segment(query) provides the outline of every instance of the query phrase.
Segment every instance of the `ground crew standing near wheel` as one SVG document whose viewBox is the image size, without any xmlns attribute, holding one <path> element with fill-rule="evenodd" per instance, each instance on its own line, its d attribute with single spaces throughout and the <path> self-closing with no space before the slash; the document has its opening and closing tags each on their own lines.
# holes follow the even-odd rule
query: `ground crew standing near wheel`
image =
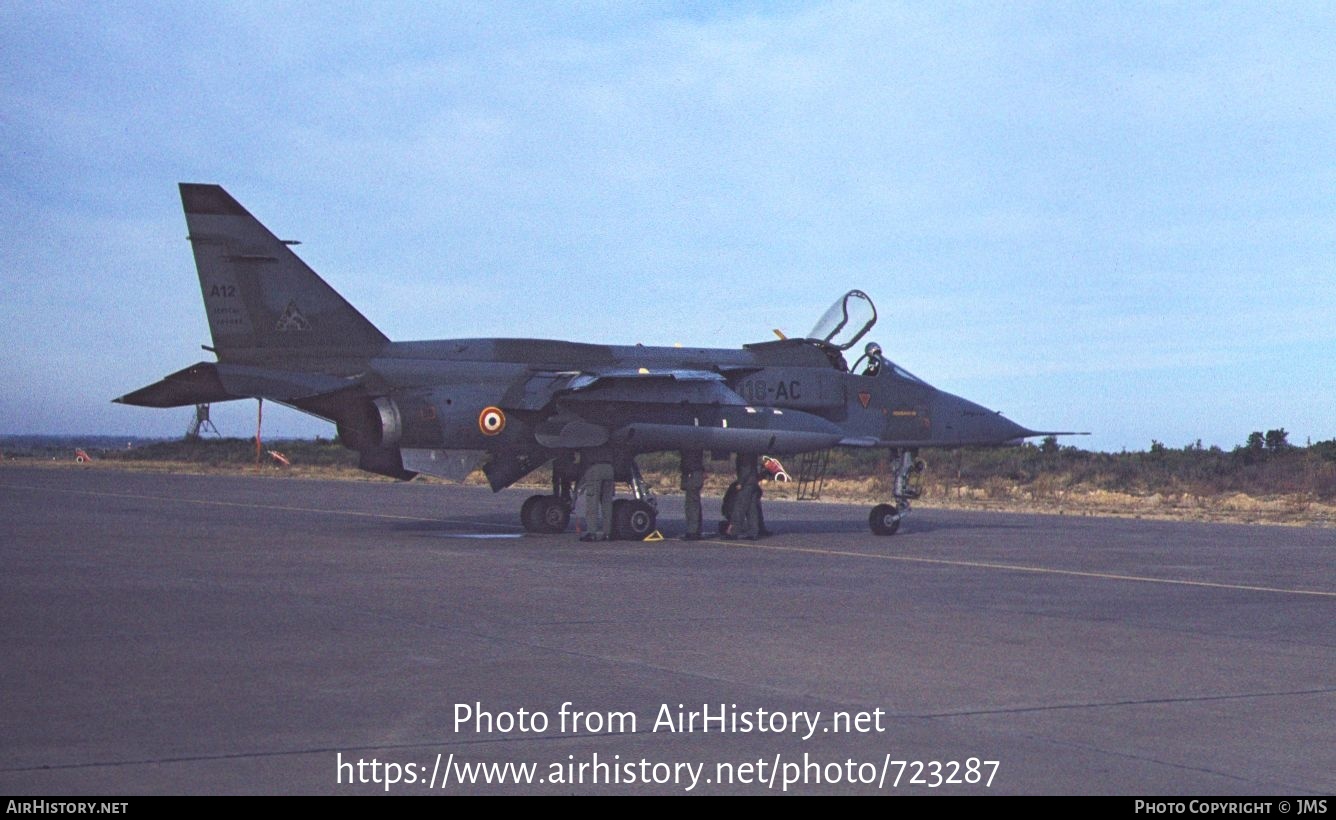
<svg viewBox="0 0 1336 820">
<path fill-rule="evenodd" d="M 680 452 L 681 460 L 681 488 L 684 493 L 684 500 L 686 524 L 686 531 L 683 540 L 694 541 L 702 539 L 702 511 L 701 494 L 704 484 L 704 465 L 703 452 L 698 450 L 684 450 Z"/>
<path fill-rule="evenodd" d="M 581 491 L 586 497 L 586 532 L 581 536 L 580 541 L 597 541 L 610 540 L 613 524 L 613 497 L 615 493 L 615 474 L 610 453 L 599 450 L 582 453 L 582 466 Z"/>
<path fill-rule="evenodd" d="M 759 478 L 757 470 L 757 455 L 753 453 L 739 453 L 736 457 L 738 489 L 730 517 L 730 538 L 744 538 L 755 541 L 759 534 Z"/>
</svg>

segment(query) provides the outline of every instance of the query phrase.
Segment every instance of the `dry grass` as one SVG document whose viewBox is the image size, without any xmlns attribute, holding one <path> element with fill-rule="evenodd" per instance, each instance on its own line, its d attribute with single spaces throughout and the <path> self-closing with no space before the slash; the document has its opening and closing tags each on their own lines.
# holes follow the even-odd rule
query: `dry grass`
<svg viewBox="0 0 1336 820">
<path fill-rule="evenodd" d="M 1062 515 L 1106 516 L 1169 520 L 1328 527 L 1336 525 L 1336 505 L 1320 502 L 1305 494 L 1280 494 L 1263 496 L 1235 493 L 1207 496 L 1184 493 L 1150 493 L 1142 495 L 1083 486 L 1061 487 L 1038 481 L 1024 487 L 992 476 L 980 486 L 934 483 L 915 505 L 925 508 L 1023 512 Z M 0 462 L 0 469 L 12 466 L 35 466 L 56 469 L 108 470 L 166 474 L 198 474 L 388 482 L 393 480 L 348 467 L 336 466 L 300 466 L 221 464 L 215 465 L 178 461 L 96 461 L 82 465 L 71 460 L 10 458 Z M 824 501 L 874 504 L 889 500 L 885 480 L 876 476 L 856 479 L 830 478 L 821 497 Z M 676 475 L 659 473 L 645 476 L 657 494 L 679 494 Z M 796 484 L 766 482 L 765 498 L 779 500 L 796 498 Z M 705 495 L 721 497 L 732 478 L 725 472 L 715 472 L 706 479 Z M 550 486 L 546 471 L 539 470 L 517 486 L 541 490 Z M 476 470 L 465 483 L 485 486 L 485 478 Z M 428 476 L 415 480 L 430 483 L 449 483 Z"/>
<path fill-rule="evenodd" d="M 1013 485 L 1004 494 L 992 482 L 985 488 L 957 487 L 949 496 L 931 495 L 919 502 L 924 507 L 978 509 L 1070 515 L 1125 517 L 1148 519 L 1328 527 L 1336 524 L 1336 505 L 1320 503 L 1305 495 L 1285 494 L 1258 496 L 1236 493 L 1215 496 L 1180 493 L 1157 493 L 1135 494 L 1081 486 L 1038 494 Z"/>
</svg>

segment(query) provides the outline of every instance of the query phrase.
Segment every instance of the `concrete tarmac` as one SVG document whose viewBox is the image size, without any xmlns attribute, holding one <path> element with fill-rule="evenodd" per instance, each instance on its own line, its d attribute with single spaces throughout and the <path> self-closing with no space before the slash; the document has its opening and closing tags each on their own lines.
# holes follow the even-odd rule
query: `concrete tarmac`
<svg viewBox="0 0 1336 820">
<path fill-rule="evenodd" d="M 661 498 L 663 542 L 580 543 L 574 535 L 524 535 L 517 511 L 527 492 L 431 485 L 159 474 L 1 465 L 0 470 L 0 792 L 37 796 L 180 794 L 663 794 L 698 793 L 1304 795 L 1336 793 L 1336 539 L 1333 530 L 917 510 L 894 538 L 871 536 L 865 506 L 768 501 L 765 521 L 778 535 L 756 542 L 681 542 L 681 497 Z"/>
</svg>

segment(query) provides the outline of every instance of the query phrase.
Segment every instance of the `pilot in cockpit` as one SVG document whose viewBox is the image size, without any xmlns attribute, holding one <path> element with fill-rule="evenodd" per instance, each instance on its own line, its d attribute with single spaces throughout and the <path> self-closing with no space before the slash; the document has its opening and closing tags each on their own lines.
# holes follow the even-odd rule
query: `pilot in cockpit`
<svg viewBox="0 0 1336 820">
<path fill-rule="evenodd" d="M 882 368 L 883 362 L 882 350 L 876 342 L 871 342 L 866 345 L 863 358 L 867 360 L 861 375 L 870 377 L 877 376 Z"/>
</svg>

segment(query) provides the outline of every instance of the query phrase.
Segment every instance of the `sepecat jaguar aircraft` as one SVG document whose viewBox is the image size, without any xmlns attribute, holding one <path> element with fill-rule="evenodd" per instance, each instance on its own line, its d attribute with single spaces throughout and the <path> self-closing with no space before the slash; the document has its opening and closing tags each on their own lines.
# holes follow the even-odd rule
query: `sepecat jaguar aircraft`
<svg viewBox="0 0 1336 820">
<path fill-rule="evenodd" d="M 500 490 L 551 463 L 552 493 L 528 498 L 520 519 L 529 532 L 560 532 L 568 526 L 581 467 L 596 458 L 613 462 L 617 481 L 629 483 L 632 496 L 613 503 L 614 533 L 640 539 L 656 530 L 656 500 L 636 466 L 636 455 L 658 451 L 709 451 L 715 455 L 802 455 L 799 497 L 818 495 L 832 448 L 879 448 L 889 454 L 891 498 L 871 510 L 868 523 L 876 535 L 894 534 L 919 491 L 923 465 L 919 449 L 1014 444 L 1033 436 L 1062 434 L 1029 430 L 991 410 L 933 387 L 888 360 L 871 342 L 850 367 L 844 354 L 865 337 L 878 317 L 869 296 L 853 289 L 835 302 L 806 337 L 763 341 L 736 349 L 624 346 L 513 338 L 392 342 L 219 185 L 182 183 L 180 191 L 213 342 L 217 362 L 200 362 L 114 401 L 159 409 L 251 397 L 278 402 L 335 423 L 341 443 L 358 452 L 361 469 L 404 480 L 423 473 L 460 480 L 479 464 L 494 491 Z"/>
</svg>

